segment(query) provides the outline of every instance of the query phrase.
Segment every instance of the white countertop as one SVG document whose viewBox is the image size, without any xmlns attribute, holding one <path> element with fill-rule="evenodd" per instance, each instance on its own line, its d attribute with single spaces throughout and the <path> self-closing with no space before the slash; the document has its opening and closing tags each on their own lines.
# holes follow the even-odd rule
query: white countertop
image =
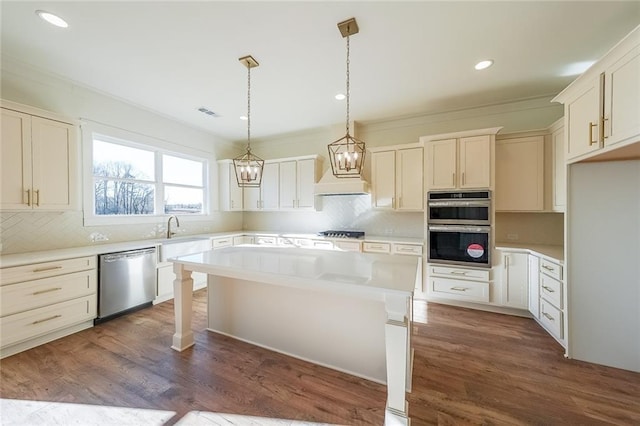
<svg viewBox="0 0 640 426">
<path fill-rule="evenodd" d="M 496 242 L 496 249 L 500 250 L 521 251 L 529 252 L 533 254 L 542 256 L 561 263 L 564 263 L 564 246 L 548 245 L 524 244 L 517 244 L 510 242 Z"/>
<path fill-rule="evenodd" d="M 0 268 L 16 266 L 27 264 L 54 261 L 62 259 L 103 254 L 156 246 L 168 240 L 160 237 L 160 239 L 139 240 L 127 242 L 109 243 L 99 243 L 87 246 L 32 252 L 0 255 Z M 367 236 L 363 239 L 353 240 L 355 239 L 332 238 L 311 234 L 284 232 L 256 231 L 229 231 L 229 232 L 189 235 L 182 235 L 172 238 L 172 242 L 196 237 L 213 238 L 220 238 L 244 235 L 259 235 L 290 238 L 302 238 L 320 240 L 332 240 L 384 242 L 418 244 L 422 245 L 424 240 L 416 238 L 381 236 Z"/>
<path fill-rule="evenodd" d="M 342 252 L 308 249 L 303 250 L 284 247 L 267 247 L 252 245 L 243 245 L 184 256 L 172 259 L 175 263 L 183 265 L 188 270 L 239 279 L 302 288 L 320 288 L 348 292 L 371 293 L 398 293 L 409 296 L 414 289 L 419 263 L 417 257 L 351 252 Z"/>
</svg>

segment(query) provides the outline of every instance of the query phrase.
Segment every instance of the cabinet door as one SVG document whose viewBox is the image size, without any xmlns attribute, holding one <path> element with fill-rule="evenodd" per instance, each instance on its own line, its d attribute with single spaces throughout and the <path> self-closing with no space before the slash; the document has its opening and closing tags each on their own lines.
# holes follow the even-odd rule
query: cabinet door
<svg viewBox="0 0 640 426">
<path fill-rule="evenodd" d="M 629 138 L 640 135 L 640 47 L 636 47 L 607 70 L 605 76 L 605 95 L 604 114 L 605 122 L 604 143 L 608 146 Z"/>
<path fill-rule="evenodd" d="M 412 148 L 410 149 L 401 149 L 396 152 L 396 182 L 397 188 L 396 192 L 397 202 L 396 206 L 398 210 L 423 211 L 423 207 L 424 191 L 423 186 L 424 178 L 423 174 L 424 158 L 422 148 Z"/>
<path fill-rule="evenodd" d="M 431 190 L 438 189 L 456 189 L 457 153 L 456 147 L 457 145 L 457 139 L 448 139 L 437 141 L 429 142 L 426 147 L 427 151 L 426 156 L 426 175 L 427 189 Z"/>
<path fill-rule="evenodd" d="M 243 208 L 243 188 L 238 185 L 237 178 L 235 173 L 235 169 L 233 163 L 230 163 L 228 173 L 229 171 L 229 210 L 234 211 L 241 211 Z"/>
<path fill-rule="evenodd" d="M 279 163 L 266 163 L 264 167 L 261 190 L 261 209 L 268 210 L 277 210 L 279 206 Z"/>
<path fill-rule="evenodd" d="M 600 109 L 599 105 L 601 80 L 599 76 L 598 78 L 592 79 L 579 96 L 565 105 L 565 113 L 567 126 L 566 131 L 567 141 L 567 159 L 569 160 L 596 150 L 602 146 L 599 140 L 599 119 Z"/>
<path fill-rule="evenodd" d="M 565 151 L 565 139 L 564 126 L 554 132 L 551 136 L 552 146 L 553 175 L 552 178 L 553 203 L 552 210 L 560 212 L 564 212 L 566 203 L 566 174 Z"/>
<path fill-rule="evenodd" d="M 0 189 L 2 196 L 0 197 L 2 209 L 31 209 L 32 193 L 31 144 L 31 119 L 29 115 L 9 110 L 2 109 L 0 164 Z"/>
<path fill-rule="evenodd" d="M 296 161 L 286 161 L 280 163 L 279 186 L 279 205 L 281 209 L 295 209 L 297 196 L 296 192 L 297 182 L 297 170 Z"/>
<path fill-rule="evenodd" d="M 316 184 L 315 159 L 306 159 L 297 161 L 297 187 L 296 208 L 309 209 L 313 209 L 315 204 L 314 184 Z"/>
<path fill-rule="evenodd" d="M 528 282 L 529 295 L 528 298 L 528 307 L 529 311 L 535 318 L 539 318 L 539 257 L 532 255 L 528 255 L 528 270 L 529 268 L 528 275 L 529 275 Z"/>
<path fill-rule="evenodd" d="M 260 187 L 247 187 L 243 188 L 243 211 L 256 211 L 261 209 L 262 197 L 262 186 Z M 264 185 L 265 178 L 263 170 L 262 184 L 260 185 Z"/>
<path fill-rule="evenodd" d="M 503 296 L 502 301 L 503 305 L 516 308 L 528 309 L 528 282 L 529 278 L 528 271 L 528 253 L 503 252 L 503 261 L 502 288 Z"/>
<path fill-rule="evenodd" d="M 395 151 L 384 151 L 382 152 L 376 152 L 372 153 L 372 201 L 373 207 L 381 209 L 395 209 L 395 179 L 396 175 L 395 168 Z"/>
<path fill-rule="evenodd" d="M 495 198 L 497 211 L 542 211 L 544 207 L 544 136 L 536 136 L 501 140 L 496 143 L 496 171 Z"/>
<path fill-rule="evenodd" d="M 77 150 L 74 127 L 68 124 L 32 116 L 32 157 L 34 202 L 34 208 L 41 209 L 49 209 L 61 210 L 73 208 L 75 195 L 78 189 L 76 187 L 75 172 L 77 157 Z"/>
<path fill-rule="evenodd" d="M 491 139 L 489 135 L 484 135 L 470 137 L 460 138 L 458 147 L 459 151 L 459 174 L 458 181 L 460 189 L 486 188 L 490 188 L 491 172 Z"/>
</svg>

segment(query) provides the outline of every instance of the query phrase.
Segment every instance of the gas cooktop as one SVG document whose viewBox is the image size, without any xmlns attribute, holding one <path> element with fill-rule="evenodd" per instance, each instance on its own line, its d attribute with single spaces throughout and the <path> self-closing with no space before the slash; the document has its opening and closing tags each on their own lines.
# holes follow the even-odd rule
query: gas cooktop
<svg viewBox="0 0 640 426">
<path fill-rule="evenodd" d="M 337 230 L 328 230 L 326 231 L 322 231 L 317 234 L 319 235 L 334 238 L 349 238 L 362 239 L 365 235 L 364 231 L 359 231 Z"/>
</svg>

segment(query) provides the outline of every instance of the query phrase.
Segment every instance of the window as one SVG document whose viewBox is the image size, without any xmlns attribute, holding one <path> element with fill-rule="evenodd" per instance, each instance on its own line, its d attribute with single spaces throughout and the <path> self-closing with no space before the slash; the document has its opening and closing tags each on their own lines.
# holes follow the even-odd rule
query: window
<svg viewBox="0 0 640 426">
<path fill-rule="evenodd" d="M 195 216 L 207 215 L 208 159 L 173 151 L 151 145 L 141 144 L 93 133 L 91 139 L 90 159 L 92 172 L 92 189 L 91 206 L 85 204 L 85 223 L 102 223 L 109 218 L 118 220 L 108 220 L 109 223 L 134 223 L 146 217 L 153 218 L 159 215 L 172 214 Z"/>
</svg>

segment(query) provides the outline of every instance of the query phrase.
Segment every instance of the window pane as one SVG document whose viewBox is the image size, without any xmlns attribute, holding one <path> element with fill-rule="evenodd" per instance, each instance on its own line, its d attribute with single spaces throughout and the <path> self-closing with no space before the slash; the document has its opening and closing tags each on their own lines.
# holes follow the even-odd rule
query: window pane
<svg viewBox="0 0 640 426">
<path fill-rule="evenodd" d="M 98 140 L 93 140 L 93 162 L 94 176 L 121 178 L 144 180 L 154 180 L 155 172 L 155 164 L 153 152 Z"/>
<path fill-rule="evenodd" d="M 195 161 L 168 155 L 163 155 L 163 182 L 170 183 L 203 187 L 203 163 L 199 161 Z"/>
<path fill-rule="evenodd" d="M 96 180 L 94 185 L 95 203 L 95 215 L 141 215 L 154 213 L 154 185 L 135 182 L 118 181 L 108 180 Z"/>
<path fill-rule="evenodd" d="M 165 213 L 178 214 L 199 214 L 203 212 L 203 190 L 199 189 L 187 188 L 171 186 L 166 185 L 164 192 L 165 198 L 164 209 Z"/>
</svg>

